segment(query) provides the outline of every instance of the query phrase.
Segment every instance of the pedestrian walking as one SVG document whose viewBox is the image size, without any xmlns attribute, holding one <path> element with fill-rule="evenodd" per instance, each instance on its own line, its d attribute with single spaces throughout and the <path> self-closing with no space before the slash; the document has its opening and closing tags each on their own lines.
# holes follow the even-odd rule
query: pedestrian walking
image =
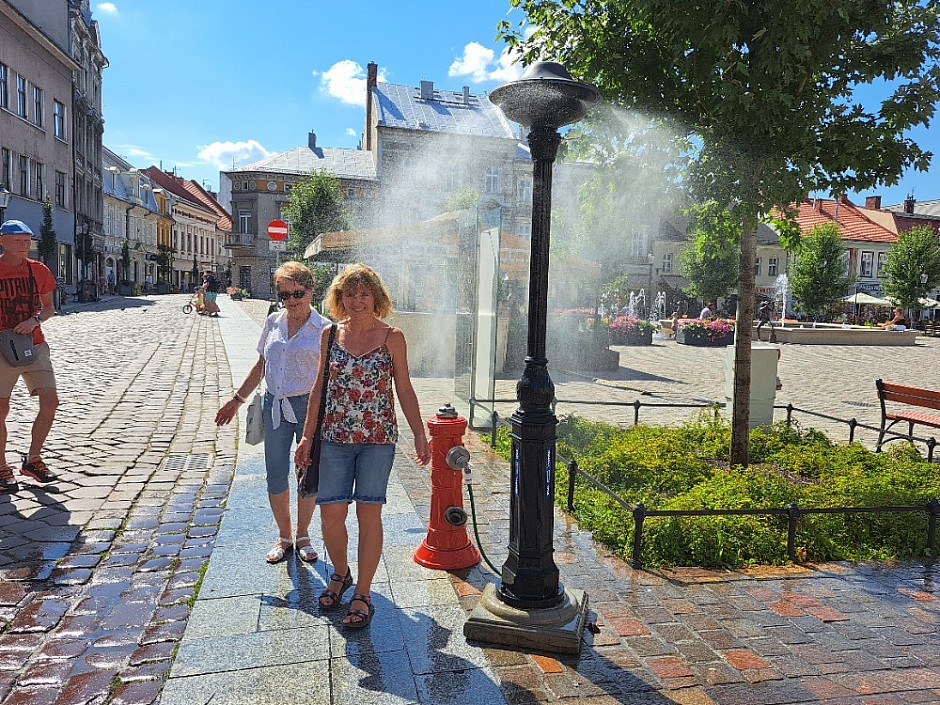
<svg viewBox="0 0 940 705">
<path fill-rule="evenodd" d="M 322 610 L 339 607 L 344 592 L 356 583 L 343 626 L 362 629 L 370 623 L 375 612 L 370 592 L 383 548 L 382 508 L 385 503 L 398 435 L 393 388 L 414 436 L 416 462 L 425 466 L 431 457 L 417 399 L 408 371 L 406 340 L 402 331 L 383 322 L 392 310 L 391 299 L 378 273 L 361 263 L 346 267 L 333 281 L 326 296 L 329 313 L 338 321 L 334 344 L 327 350 L 328 332 L 321 337 L 321 364 L 329 362 L 328 379 L 318 379 L 310 394 L 303 435 L 294 454 L 297 467 L 307 468 L 313 443 L 321 444 L 319 496 L 324 543 L 334 568 L 327 587 L 318 598 Z M 354 581 L 349 568 L 347 518 L 349 504 L 355 501 L 358 527 L 358 578 Z M 314 438 L 323 383 L 328 385 L 321 437 Z"/>
<path fill-rule="evenodd" d="M 311 307 L 315 280 L 308 268 L 297 262 L 286 262 L 275 271 L 274 280 L 278 296 L 286 306 L 266 319 L 257 348 L 259 358 L 230 400 L 220 408 L 215 417 L 216 425 L 228 424 L 236 415 L 239 408 L 264 378 L 266 386 L 263 406 L 264 450 L 269 502 L 279 533 L 278 540 L 265 557 L 268 563 L 278 563 L 284 559 L 292 547 L 303 562 L 315 562 L 318 557 L 309 539 L 309 524 L 315 509 L 316 497 L 298 497 L 296 532 L 292 530 L 288 477 L 291 467 L 291 447 L 294 440 L 300 438 L 307 410 L 307 398 L 319 371 L 321 331 L 331 323 Z"/>
<path fill-rule="evenodd" d="M 6 450 L 7 441 L 6 420 L 9 414 L 11 394 L 18 379 L 22 377 L 30 394 L 39 398 L 39 410 L 33 423 L 28 453 L 22 456 L 20 473 L 40 483 L 48 483 L 56 479 L 41 458 L 41 451 L 52 425 L 58 404 L 55 378 L 48 346 L 40 325 L 54 315 L 53 293 L 56 288 L 56 281 L 51 271 L 42 263 L 27 257 L 32 245 L 33 231 L 19 220 L 9 220 L 0 225 L 0 245 L 3 249 L 0 259 L 0 329 L 32 337 L 34 362 L 20 366 L 13 366 L 0 354 L 0 459 L 0 491 L 12 493 L 19 490 L 13 467 L 7 463 Z"/>
</svg>

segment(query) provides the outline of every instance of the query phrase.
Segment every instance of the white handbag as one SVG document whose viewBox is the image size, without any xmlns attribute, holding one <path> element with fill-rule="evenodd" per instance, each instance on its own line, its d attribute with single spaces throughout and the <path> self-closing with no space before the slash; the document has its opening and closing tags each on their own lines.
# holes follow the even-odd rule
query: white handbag
<svg viewBox="0 0 940 705">
<path fill-rule="evenodd" d="M 264 435 L 263 412 L 263 394 L 257 391 L 246 410 L 246 434 L 245 439 L 247 444 L 252 445 L 256 445 L 262 442 Z"/>
</svg>

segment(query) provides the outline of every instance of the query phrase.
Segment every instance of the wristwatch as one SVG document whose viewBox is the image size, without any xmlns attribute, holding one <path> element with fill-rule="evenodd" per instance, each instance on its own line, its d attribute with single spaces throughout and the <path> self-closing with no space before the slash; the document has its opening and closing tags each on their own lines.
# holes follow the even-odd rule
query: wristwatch
<svg viewBox="0 0 940 705">
<path fill-rule="evenodd" d="M 32 318 L 36 320 L 38 324 L 42 324 L 42 320 L 40 316 L 38 315 L 33 315 Z"/>
</svg>

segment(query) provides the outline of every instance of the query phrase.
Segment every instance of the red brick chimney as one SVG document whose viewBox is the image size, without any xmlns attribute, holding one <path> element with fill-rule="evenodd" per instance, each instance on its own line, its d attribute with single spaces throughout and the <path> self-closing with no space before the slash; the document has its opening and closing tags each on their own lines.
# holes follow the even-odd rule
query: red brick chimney
<svg viewBox="0 0 940 705">
<path fill-rule="evenodd" d="M 372 91 L 377 85 L 377 78 L 378 66 L 374 61 L 367 64 L 367 79 L 366 88 L 367 92 L 366 99 L 365 122 L 365 129 L 364 133 L 365 141 L 365 150 L 369 151 L 373 150 L 371 124 L 372 124 L 373 96 Z"/>
<path fill-rule="evenodd" d="M 877 210 L 881 208 L 881 197 L 879 194 L 874 196 L 867 196 L 865 200 L 865 208 L 870 209 Z"/>
<path fill-rule="evenodd" d="M 913 194 L 909 194 L 905 200 L 903 204 L 903 209 L 904 213 L 913 214 L 916 201 L 913 196 Z"/>
</svg>

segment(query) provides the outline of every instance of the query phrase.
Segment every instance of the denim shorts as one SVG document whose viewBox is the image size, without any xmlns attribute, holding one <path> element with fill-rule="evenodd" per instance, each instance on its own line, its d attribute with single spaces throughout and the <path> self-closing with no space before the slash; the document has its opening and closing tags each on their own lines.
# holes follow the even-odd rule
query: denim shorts
<svg viewBox="0 0 940 705">
<path fill-rule="evenodd" d="M 265 393 L 263 404 L 264 446 L 268 494 L 281 494 L 289 489 L 288 479 L 293 465 L 292 443 L 300 439 L 305 421 L 308 398 L 307 394 L 288 397 L 298 423 L 290 423 L 282 417 L 278 429 L 272 429 L 271 410 L 273 402 L 273 395 Z"/>
<path fill-rule="evenodd" d="M 363 503 L 384 504 L 395 452 L 395 444 L 366 444 L 323 442 L 321 452 L 318 504 L 347 503 L 354 500 Z"/>
</svg>

